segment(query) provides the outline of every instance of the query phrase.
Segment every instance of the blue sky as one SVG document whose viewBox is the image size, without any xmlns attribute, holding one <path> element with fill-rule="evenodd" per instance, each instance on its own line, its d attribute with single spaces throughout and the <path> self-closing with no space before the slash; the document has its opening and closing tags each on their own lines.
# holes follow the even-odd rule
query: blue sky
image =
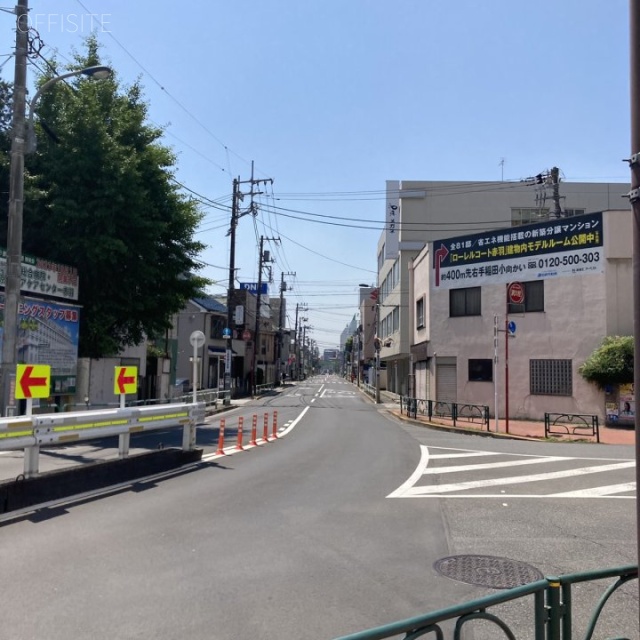
<svg viewBox="0 0 640 640">
<path fill-rule="evenodd" d="M 229 256 L 228 211 L 233 177 L 249 180 L 254 160 L 256 177 L 274 179 L 257 199 L 261 213 L 239 220 L 236 263 L 240 282 L 256 282 L 259 236 L 281 240 L 265 244 L 274 258 L 272 295 L 278 295 L 281 272 L 296 272 L 285 279 L 294 290 L 287 292 L 289 324 L 294 325 L 296 303 L 307 305 L 311 334 L 321 349 L 337 346 L 340 333 L 357 309 L 358 284 L 376 282 L 376 249 L 384 217 L 385 180 L 518 180 L 558 165 L 566 181 L 629 181 L 629 169 L 621 159 L 629 156 L 629 52 L 628 0 L 540 0 L 534 3 L 505 0 L 313 0 L 214 0 L 183 4 L 161 0 L 29 0 L 32 19 L 45 46 L 41 54 L 65 62 L 94 26 L 103 48 L 104 61 L 112 65 L 124 85 L 142 81 L 152 122 L 166 127 L 165 142 L 178 154 L 177 178 L 191 190 L 219 203 L 222 209 L 208 206 L 198 237 L 207 244 L 205 275 L 221 283 L 210 288 L 213 294 L 225 294 Z M 10 14 L 0 13 L 2 55 L 12 51 L 14 21 Z M 13 78 L 12 61 L 4 57 L 3 78 Z M 314 218 L 310 213 L 338 218 Z"/>
</svg>

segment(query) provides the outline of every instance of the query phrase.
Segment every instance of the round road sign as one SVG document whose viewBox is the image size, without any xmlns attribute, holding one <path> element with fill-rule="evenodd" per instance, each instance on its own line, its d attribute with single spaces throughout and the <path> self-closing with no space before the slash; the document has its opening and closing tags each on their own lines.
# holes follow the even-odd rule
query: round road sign
<svg viewBox="0 0 640 640">
<path fill-rule="evenodd" d="M 190 342 L 193 347 L 198 348 L 203 347 L 205 340 L 205 334 L 201 331 L 197 330 L 192 332 L 190 336 Z"/>
<path fill-rule="evenodd" d="M 251 331 L 247 330 L 244 330 L 242 334 L 242 339 L 246 341 L 252 340 L 251 339 Z"/>
<path fill-rule="evenodd" d="M 509 303 L 516 304 L 524 304 L 525 295 L 524 286 L 518 282 L 513 282 L 508 287 L 508 299 Z"/>
</svg>

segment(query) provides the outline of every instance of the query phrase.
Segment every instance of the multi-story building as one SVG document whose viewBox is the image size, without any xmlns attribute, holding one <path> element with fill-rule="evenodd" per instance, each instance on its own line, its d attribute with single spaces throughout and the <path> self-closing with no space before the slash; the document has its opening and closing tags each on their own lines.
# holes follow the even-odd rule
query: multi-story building
<svg viewBox="0 0 640 640">
<path fill-rule="evenodd" d="M 357 351 L 359 360 L 359 370 L 361 379 L 371 384 L 375 384 L 375 355 L 376 355 L 374 343 L 376 336 L 376 315 L 377 291 L 375 287 L 361 287 L 359 291 L 359 319 L 360 321 L 355 334 L 358 340 L 358 345 L 354 347 Z"/>
<path fill-rule="evenodd" d="M 380 356 L 387 369 L 387 388 L 394 393 L 407 394 L 411 360 L 411 345 L 409 301 L 409 266 L 428 243 L 456 236 L 593 212 L 620 208 L 623 196 L 629 193 L 629 185 L 622 183 L 588 183 L 558 182 L 558 171 L 552 170 L 549 174 L 541 175 L 531 181 L 519 182 L 473 182 L 387 181 L 386 224 L 378 244 L 378 260 L 379 312 L 378 333 L 382 344 Z"/>
<path fill-rule="evenodd" d="M 582 378 L 578 369 L 608 335 L 633 335 L 632 218 L 629 211 L 616 210 L 570 217 L 515 228 L 511 227 L 478 234 L 472 234 L 429 243 L 410 264 L 410 338 L 416 384 L 415 397 L 440 401 L 490 406 L 491 414 L 516 418 L 543 419 L 545 412 L 598 415 L 602 419 L 622 415 L 622 400 L 616 387 L 602 391 Z"/>
</svg>

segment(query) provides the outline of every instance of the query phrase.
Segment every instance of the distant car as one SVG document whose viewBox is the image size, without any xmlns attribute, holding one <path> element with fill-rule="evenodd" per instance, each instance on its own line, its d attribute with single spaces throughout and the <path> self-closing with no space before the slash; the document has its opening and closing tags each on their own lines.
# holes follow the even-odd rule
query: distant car
<svg viewBox="0 0 640 640">
<path fill-rule="evenodd" d="M 183 378 L 178 378 L 173 386 L 173 396 L 186 394 L 190 392 L 191 387 L 190 380 Z"/>
</svg>

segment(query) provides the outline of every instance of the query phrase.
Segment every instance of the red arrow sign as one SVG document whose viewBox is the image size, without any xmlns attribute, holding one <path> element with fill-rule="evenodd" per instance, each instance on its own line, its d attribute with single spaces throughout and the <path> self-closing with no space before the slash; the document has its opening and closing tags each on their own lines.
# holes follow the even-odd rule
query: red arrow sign
<svg viewBox="0 0 640 640">
<path fill-rule="evenodd" d="M 31 387 L 43 387 L 47 385 L 48 381 L 46 377 L 32 377 L 34 366 L 28 365 L 24 370 L 23 374 L 20 378 L 19 383 L 25 398 L 31 398 L 32 394 Z"/>
<path fill-rule="evenodd" d="M 122 367 L 119 372 L 117 382 L 120 394 L 126 394 L 125 385 L 135 384 L 136 380 L 135 376 L 125 376 L 126 368 Z"/>
</svg>

